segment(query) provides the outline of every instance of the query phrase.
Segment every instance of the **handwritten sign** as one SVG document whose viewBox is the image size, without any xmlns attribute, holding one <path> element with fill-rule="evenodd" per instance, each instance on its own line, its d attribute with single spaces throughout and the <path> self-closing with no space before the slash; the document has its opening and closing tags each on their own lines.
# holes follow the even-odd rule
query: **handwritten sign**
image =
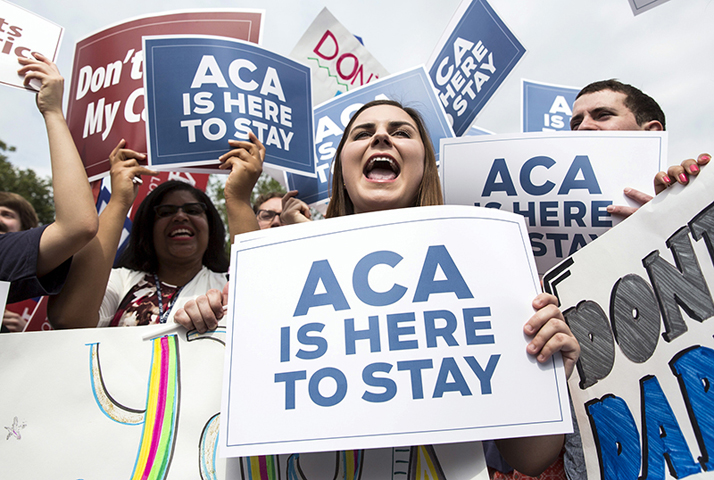
<svg viewBox="0 0 714 480">
<path fill-rule="evenodd" d="M 604 233 L 621 219 L 611 217 L 606 208 L 611 204 L 637 206 L 622 193 L 626 186 L 645 192 L 651 191 L 651 180 L 663 167 L 666 156 L 666 132 L 555 132 L 553 133 L 479 136 L 443 140 L 441 146 L 441 174 L 445 203 L 482 206 L 520 213 L 527 219 L 530 238 L 540 274 Z"/>
<path fill-rule="evenodd" d="M 705 168 L 686 188 L 677 186 L 658 196 L 625 221 L 547 273 L 544 278 L 545 289 L 558 295 L 565 318 L 581 346 L 581 356 L 570 382 L 572 396 L 583 441 L 589 478 L 615 479 L 630 478 L 710 478 L 714 469 L 711 453 L 714 449 L 714 424 L 712 420 L 712 391 L 710 386 L 714 380 L 714 303 L 711 286 L 714 281 L 714 208 L 711 193 L 714 188 L 714 172 Z"/>
<path fill-rule="evenodd" d="M 522 216 L 474 207 L 425 207 L 350 216 L 238 236 L 233 247 L 228 336 L 222 410 L 221 455 L 236 456 L 461 442 L 493 438 L 569 432 L 571 427 L 561 357 L 543 366 L 526 353 L 527 340 L 521 329 L 533 312 L 531 302 L 540 289 Z M 512 395 L 513 384 L 529 392 L 528 397 Z M 281 292 L 277 302 L 269 292 Z"/>
<path fill-rule="evenodd" d="M 326 6 L 315 19 L 291 53 L 290 57 L 309 66 L 312 72 L 313 88 L 313 104 L 318 105 L 337 95 L 342 94 L 388 75 L 388 72 L 354 36 L 333 16 Z"/>
</svg>

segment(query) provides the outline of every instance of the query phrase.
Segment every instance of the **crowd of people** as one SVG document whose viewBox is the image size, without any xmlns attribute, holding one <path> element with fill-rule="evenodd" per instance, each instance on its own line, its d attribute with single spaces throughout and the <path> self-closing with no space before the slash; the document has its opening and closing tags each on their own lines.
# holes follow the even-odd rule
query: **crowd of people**
<svg viewBox="0 0 714 480">
<path fill-rule="evenodd" d="M 34 59 L 19 59 L 26 83 L 35 78 L 42 83 L 36 102 L 46 124 L 51 156 L 56 221 L 37 227 L 37 218 L 28 202 L 13 193 L 0 194 L 0 280 L 11 282 L 8 303 L 31 297 L 50 295 L 48 315 L 54 328 L 145 325 L 172 322 L 203 332 L 216 328 L 223 317 L 226 303 L 228 261 L 225 245 L 225 226 L 208 195 L 184 182 L 170 181 L 157 186 L 138 206 L 127 247 L 114 262 L 125 219 L 137 196 L 138 178 L 157 174 L 140 163 L 146 157 L 122 140 L 110 154 L 112 198 L 98 218 L 86 173 L 62 114 L 63 80 L 54 64 L 38 53 Z M 434 150 L 419 113 L 394 101 L 381 100 L 367 103 L 350 119 L 334 157 L 331 198 L 325 218 L 443 203 Z M 310 208 L 292 192 L 266 194 L 251 204 L 251 193 L 262 170 L 265 148 L 252 133 L 247 141 L 230 140 L 220 168 L 230 171 L 224 188 L 230 238 L 249 231 L 311 221 Z M 665 130 L 665 117 L 655 101 L 637 89 L 610 79 L 584 87 L 574 103 L 571 130 Z M 552 295 L 540 294 L 532 301 L 534 316 L 523 320 L 523 331 L 530 339 L 526 351 L 542 363 L 560 351 L 569 377 L 579 357 L 579 347 Z M 494 444 L 502 458 L 489 459 L 494 477 L 511 467 L 528 475 L 538 475 L 564 455 L 564 435 L 499 440 Z M 712 158 L 706 153 L 656 174 L 654 194 L 677 182 L 685 184 Z M 3 323 L 10 331 L 21 331 L 25 321 L 6 311 Z M 653 198 L 646 193 L 628 189 L 625 194 L 643 204 Z M 566 451 L 565 469 L 584 474 L 581 461 L 569 460 Z M 629 215 L 635 209 L 613 205 L 607 210 L 616 215 Z"/>
</svg>

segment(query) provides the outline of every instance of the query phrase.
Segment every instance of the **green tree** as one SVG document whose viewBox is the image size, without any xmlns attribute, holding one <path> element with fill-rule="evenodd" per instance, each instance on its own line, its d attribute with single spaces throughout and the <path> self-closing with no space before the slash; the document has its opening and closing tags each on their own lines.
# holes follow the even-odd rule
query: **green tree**
<svg viewBox="0 0 714 480">
<path fill-rule="evenodd" d="M 38 176 L 35 171 L 29 168 L 23 169 L 13 165 L 2 152 L 11 152 L 15 151 L 15 147 L 8 147 L 4 142 L 0 141 L 0 191 L 12 192 L 20 195 L 29 201 L 36 211 L 40 222 L 45 225 L 54 221 L 55 213 L 53 200 L 51 179 Z"/>
</svg>

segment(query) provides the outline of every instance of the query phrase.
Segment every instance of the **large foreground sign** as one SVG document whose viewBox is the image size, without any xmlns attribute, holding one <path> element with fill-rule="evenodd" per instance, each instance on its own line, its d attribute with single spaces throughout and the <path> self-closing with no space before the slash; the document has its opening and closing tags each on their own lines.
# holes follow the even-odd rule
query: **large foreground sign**
<svg viewBox="0 0 714 480">
<path fill-rule="evenodd" d="M 557 293 L 566 319 L 581 345 L 581 356 L 571 382 L 571 391 L 583 440 L 589 478 L 613 479 L 711 477 L 714 469 L 714 391 L 711 387 L 714 382 L 714 303 L 711 286 L 714 282 L 714 205 L 711 193 L 714 189 L 714 171 L 705 169 L 685 188 L 678 186 L 658 197 L 625 221 L 546 274 L 544 278 L 546 289 Z"/>
<path fill-rule="evenodd" d="M 540 289 L 522 216 L 474 207 L 425 207 L 358 215 L 238 236 L 233 248 L 228 339 L 222 410 L 221 455 L 236 456 L 449 443 L 568 432 L 572 426 L 560 355 L 543 366 L 525 352 L 528 340 L 522 332 L 523 324 L 534 314 L 530 303 Z M 513 395 L 513 388 L 528 392 L 527 396 Z"/>
</svg>

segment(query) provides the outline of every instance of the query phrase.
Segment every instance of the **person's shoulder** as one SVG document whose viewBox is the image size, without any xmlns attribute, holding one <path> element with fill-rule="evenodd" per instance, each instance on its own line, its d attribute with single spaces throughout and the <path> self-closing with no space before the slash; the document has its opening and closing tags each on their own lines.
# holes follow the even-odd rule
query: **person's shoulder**
<svg viewBox="0 0 714 480">
<path fill-rule="evenodd" d="M 132 286 L 140 281 L 146 274 L 146 272 L 138 271 L 122 267 L 117 268 L 113 268 L 111 271 L 109 281 L 110 284 L 115 284 L 127 285 Z"/>
<path fill-rule="evenodd" d="M 210 287 L 213 288 L 217 288 L 221 289 L 226 282 L 227 282 L 228 278 L 226 273 L 221 273 L 210 270 L 207 266 L 203 266 L 201 270 L 197 275 L 209 282 L 213 285 L 220 284 L 220 287 Z"/>
</svg>

